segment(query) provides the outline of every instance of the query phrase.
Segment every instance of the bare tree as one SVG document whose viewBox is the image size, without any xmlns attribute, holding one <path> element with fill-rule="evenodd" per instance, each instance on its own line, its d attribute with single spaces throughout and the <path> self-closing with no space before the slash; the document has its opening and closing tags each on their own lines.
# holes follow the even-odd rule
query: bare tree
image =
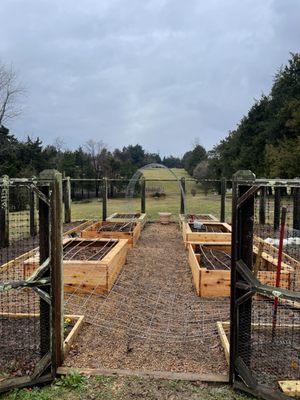
<svg viewBox="0 0 300 400">
<path fill-rule="evenodd" d="M 96 141 L 92 139 L 91 139 L 86 142 L 85 147 L 87 153 L 89 154 L 95 180 L 95 185 L 96 197 L 98 197 L 99 193 L 99 185 L 100 187 L 99 179 L 103 176 L 104 168 L 103 158 L 103 154 L 106 153 L 106 147 L 102 141 Z"/>
<path fill-rule="evenodd" d="M 0 64 L 0 126 L 6 121 L 19 115 L 22 109 L 17 105 L 17 99 L 20 95 L 24 94 L 24 89 L 18 81 L 17 76 L 12 67 L 8 68 L 2 64 Z"/>
</svg>

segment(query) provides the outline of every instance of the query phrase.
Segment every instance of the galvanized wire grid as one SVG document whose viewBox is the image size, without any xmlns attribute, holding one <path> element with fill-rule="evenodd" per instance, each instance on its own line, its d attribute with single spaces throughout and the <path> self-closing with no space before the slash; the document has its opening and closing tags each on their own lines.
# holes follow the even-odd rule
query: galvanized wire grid
<svg viewBox="0 0 300 400">
<path fill-rule="evenodd" d="M 30 375 L 40 358 L 40 346 L 41 338 L 40 334 L 39 309 L 39 296 L 30 288 L 4 290 L 0 292 L 0 335 L 1 339 L 0 350 L 1 355 L 0 360 L 0 379 Z M 28 275 L 32 273 L 28 259 L 32 256 L 36 256 L 37 266 L 39 263 L 38 248 L 39 244 L 38 234 L 30 236 L 30 214 L 29 210 L 30 188 L 26 186 L 10 184 L 9 189 L 8 219 L 9 219 L 8 235 L 9 241 L 0 248 L 0 284 L 11 282 L 16 282 L 25 280 Z M 3 210 L 8 206 L 1 201 L 1 209 Z"/>
<path fill-rule="evenodd" d="M 267 297 L 260 295 L 254 295 L 250 313 L 240 305 L 241 321 L 238 330 L 238 355 L 249 368 L 257 381 L 273 389 L 280 390 L 279 381 L 300 380 L 300 302 L 283 300 L 276 290 L 276 286 L 283 289 L 289 289 L 295 292 L 300 291 L 300 229 L 295 229 L 294 206 L 293 187 L 283 186 L 275 189 L 280 191 L 280 196 L 275 199 L 274 187 L 265 186 L 256 194 L 254 206 L 254 230 L 253 275 L 262 282 L 274 286 L 273 297 Z M 280 232 L 284 232 L 283 241 L 283 251 L 280 255 Z M 281 223 L 286 209 L 286 217 L 284 227 Z"/>
</svg>

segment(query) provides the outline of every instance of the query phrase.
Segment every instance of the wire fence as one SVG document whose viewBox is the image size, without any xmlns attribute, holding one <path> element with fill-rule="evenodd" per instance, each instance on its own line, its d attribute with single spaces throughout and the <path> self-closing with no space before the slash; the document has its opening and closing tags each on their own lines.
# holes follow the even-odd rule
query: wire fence
<svg viewBox="0 0 300 400">
<path fill-rule="evenodd" d="M 233 230 L 236 229 L 235 243 L 237 278 L 234 292 L 235 310 L 230 321 L 234 325 L 232 331 L 232 360 L 236 373 L 236 386 L 267 399 L 283 396 L 282 391 L 288 396 L 293 392 L 293 396 L 300 397 L 300 296 L 300 234 L 299 225 L 300 221 L 298 187 L 296 183 L 290 182 L 274 184 L 261 184 L 254 182 L 253 186 L 240 184 L 239 200 L 236 213 L 237 220 L 233 224 Z"/>
</svg>

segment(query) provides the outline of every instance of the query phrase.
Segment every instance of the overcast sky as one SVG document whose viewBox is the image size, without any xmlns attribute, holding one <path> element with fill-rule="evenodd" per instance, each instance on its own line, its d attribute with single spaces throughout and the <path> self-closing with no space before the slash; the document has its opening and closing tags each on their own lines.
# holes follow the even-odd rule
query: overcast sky
<svg viewBox="0 0 300 400">
<path fill-rule="evenodd" d="M 23 139 L 26 134 L 42 138 L 45 143 L 52 143 L 56 137 L 61 137 L 68 148 L 74 148 L 91 138 L 104 141 L 111 149 L 125 145 L 139 143 L 150 151 L 159 151 L 161 155 L 170 154 L 181 155 L 189 149 L 196 137 L 208 150 L 234 128 L 256 98 L 269 91 L 275 71 L 289 59 L 289 52 L 298 52 L 300 44 L 300 0 L 77 0 L 0 0 L 0 61 L 12 64 L 27 88 L 23 115 L 8 124 L 14 134 Z"/>
</svg>

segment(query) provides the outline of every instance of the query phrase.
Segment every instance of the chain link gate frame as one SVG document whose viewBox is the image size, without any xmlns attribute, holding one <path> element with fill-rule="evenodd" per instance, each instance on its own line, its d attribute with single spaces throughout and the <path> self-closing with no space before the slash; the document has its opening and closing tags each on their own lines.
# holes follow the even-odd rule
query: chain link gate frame
<svg viewBox="0 0 300 400">
<path fill-rule="evenodd" d="M 294 223 L 298 226 L 300 214 L 299 209 L 300 180 L 273 180 L 256 179 L 254 174 L 250 171 L 238 171 L 233 177 L 232 220 L 232 253 L 231 276 L 231 308 L 230 331 L 230 369 L 229 374 L 230 382 L 234 388 L 264 399 L 282 400 L 291 398 L 272 385 L 262 384 L 253 372 L 251 359 L 252 355 L 252 333 L 253 303 L 263 297 L 272 301 L 276 298 L 284 304 L 292 304 L 299 312 L 300 292 L 263 284 L 256 277 L 253 270 L 253 252 L 255 196 L 259 190 L 269 187 L 275 188 L 274 204 L 278 203 L 276 186 L 293 187 L 295 192 L 294 198 L 298 199 L 293 211 Z M 298 333 L 295 338 L 300 346 L 300 338 Z M 274 222 L 280 218 L 274 214 Z M 300 379 L 298 370 L 297 378 Z"/>
<path fill-rule="evenodd" d="M 46 170 L 41 174 L 41 178 L 37 181 L 26 179 L 15 179 L 4 183 L 8 185 L 14 185 L 18 188 L 23 187 L 27 188 L 29 192 L 36 194 L 39 219 L 39 245 L 38 249 L 39 259 L 39 266 L 28 278 L 20 280 L 0 281 L 0 294 L 9 293 L 12 297 L 22 290 L 32 290 L 39 298 L 39 322 L 40 358 L 30 375 L 23 374 L 23 376 L 9 377 L 0 381 L 0 393 L 11 389 L 24 387 L 44 383 L 55 379 L 57 368 L 63 363 L 63 286 L 62 263 L 62 175 L 56 170 Z M 7 205 L 1 202 L 1 214 Z M 6 316 L 0 314 L 0 320 Z"/>
</svg>

